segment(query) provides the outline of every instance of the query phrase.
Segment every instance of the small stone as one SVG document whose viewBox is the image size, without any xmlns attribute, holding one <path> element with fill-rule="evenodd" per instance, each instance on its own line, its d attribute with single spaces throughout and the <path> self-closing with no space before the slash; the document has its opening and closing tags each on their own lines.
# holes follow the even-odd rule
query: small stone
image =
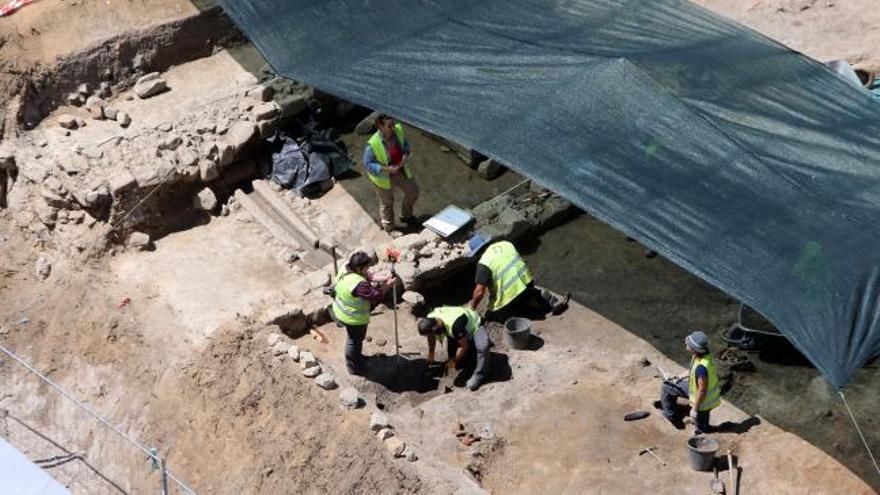
<svg viewBox="0 0 880 495">
<path fill-rule="evenodd" d="M 341 403 L 345 406 L 350 409 L 354 409 L 360 407 L 362 401 L 357 390 L 353 387 L 347 387 L 341 391 L 339 396 Z"/>
<path fill-rule="evenodd" d="M 125 128 L 130 125 L 132 121 L 130 116 L 125 112 L 118 112 L 115 119 L 121 127 Z"/>
<path fill-rule="evenodd" d="M 387 428 L 383 428 L 377 433 L 377 437 L 381 441 L 383 441 L 393 436 L 394 436 L 394 434 L 391 429 Z"/>
<path fill-rule="evenodd" d="M 77 117 L 69 114 L 62 114 L 57 117 L 57 121 L 59 125 L 63 128 L 68 129 L 76 129 L 79 127 Z"/>
<path fill-rule="evenodd" d="M 213 180 L 219 177 L 219 168 L 217 164 L 209 160 L 202 159 L 204 160 L 199 160 L 199 171 L 200 177 L 203 182 L 208 182 Z"/>
<path fill-rule="evenodd" d="M 418 460 L 418 457 L 414 450 L 411 447 L 407 446 L 402 454 L 405 459 L 410 462 L 414 462 Z"/>
<path fill-rule="evenodd" d="M 377 432 L 384 428 L 389 428 L 389 420 L 386 414 L 379 412 L 374 412 L 371 417 L 369 425 L 370 429 Z"/>
<path fill-rule="evenodd" d="M 479 164 L 477 171 L 480 177 L 486 180 L 493 180 L 502 174 L 505 168 L 502 164 L 492 159 L 488 159 Z"/>
<path fill-rule="evenodd" d="M 277 333 L 271 332 L 267 337 L 267 343 L 270 347 L 274 347 L 280 340 L 281 336 Z"/>
<path fill-rule="evenodd" d="M 51 272 L 52 266 L 48 259 L 44 257 L 40 257 L 36 262 L 35 266 L 35 270 L 36 276 L 39 281 L 43 281 L 47 279 Z"/>
<path fill-rule="evenodd" d="M 402 295 L 403 301 L 413 306 L 419 306 L 425 303 L 425 299 L 420 293 L 413 291 L 405 291 Z"/>
<path fill-rule="evenodd" d="M 78 93 L 70 93 L 66 98 L 67 103 L 72 106 L 81 107 L 85 102 L 85 98 Z"/>
<path fill-rule="evenodd" d="M 385 439 L 384 442 L 385 447 L 392 456 L 396 458 L 402 457 L 404 452 L 407 447 L 405 443 L 399 438 L 393 435 L 392 437 Z"/>
<path fill-rule="evenodd" d="M 194 204 L 195 208 L 200 209 L 206 211 L 211 211 L 215 209 L 218 203 L 217 199 L 213 192 L 208 188 L 203 188 L 198 194 L 194 200 Z"/>
<path fill-rule="evenodd" d="M 116 109 L 109 107 L 104 107 L 103 112 L 105 117 L 108 119 L 112 120 L 116 120 L 119 113 L 120 112 Z"/>
<path fill-rule="evenodd" d="M 83 83 L 79 85 L 78 86 L 76 92 L 84 98 L 88 97 L 90 93 L 90 87 L 88 83 Z"/>
<path fill-rule="evenodd" d="M 126 244 L 130 248 L 141 250 L 143 250 L 149 247 L 151 241 L 149 235 L 145 233 L 141 232 L 133 232 L 129 237 Z"/>
<path fill-rule="evenodd" d="M 317 360 L 314 355 L 310 352 L 306 351 L 302 351 L 300 354 L 300 358 L 299 362 L 302 369 L 306 369 L 317 365 Z"/>
<path fill-rule="evenodd" d="M 173 125 L 170 123 L 167 122 L 159 124 L 156 128 L 156 129 L 162 132 L 169 132 L 173 129 Z"/>
<path fill-rule="evenodd" d="M 274 88 L 270 86 L 264 85 L 257 86 L 257 87 L 247 91 L 246 95 L 249 96 L 254 97 L 260 101 L 265 102 L 270 102 L 274 98 L 275 92 Z"/>
<path fill-rule="evenodd" d="M 112 96 L 112 87 L 110 83 L 106 81 L 104 81 L 99 84 L 97 91 L 98 96 L 102 98 L 108 98 Z"/>
<path fill-rule="evenodd" d="M 387 341 L 385 338 L 379 338 L 374 340 L 375 345 L 379 347 L 383 347 L 386 345 Z"/>
<path fill-rule="evenodd" d="M 288 354 L 294 362 L 299 362 L 300 356 L 300 351 L 298 347 L 294 344 L 289 347 L 287 351 Z"/>
<path fill-rule="evenodd" d="M 321 366 L 316 364 L 303 370 L 303 375 L 309 378 L 314 378 L 320 375 L 322 371 Z"/>
<path fill-rule="evenodd" d="M 162 78 L 158 72 L 153 72 L 142 77 L 137 81 L 134 87 L 134 91 L 140 99 L 146 99 L 161 93 L 168 89 L 166 81 Z"/>
<path fill-rule="evenodd" d="M 323 373 L 316 377 L 316 384 L 320 387 L 326 390 L 331 390 L 336 388 L 337 384 L 333 375 L 328 373 Z"/>
</svg>

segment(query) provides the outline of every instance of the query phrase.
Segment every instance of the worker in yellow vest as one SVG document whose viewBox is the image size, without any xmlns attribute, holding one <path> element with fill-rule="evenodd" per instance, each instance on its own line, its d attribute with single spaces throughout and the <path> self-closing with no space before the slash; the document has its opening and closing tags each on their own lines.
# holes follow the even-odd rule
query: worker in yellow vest
<svg viewBox="0 0 880 495">
<path fill-rule="evenodd" d="M 344 269 L 339 272 L 332 288 L 334 300 L 330 313 L 338 326 L 345 327 L 347 334 L 344 354 L 348 372 L 353 375 L 363 375 L 365 371 L 365 362 L 362 353 L 363 342 L 365 338 L 370 317 L 371 304 L 378 304 L 397 281 L 395 277 L 390 277 L 381 283 L 373 281 L 368 269 L 373 263 L 372 257 L 362 251 L 357 251 L 351 255 Z"/>
<path fill-rule="evenodd" d="M 721 401 L 719 383 L 713 357 L 709 350 L 708 339 L 707 335 L 701 331 L 695 331 L 686 337 L 685 342 L 686 348 L 692 355 L 690 370 L 686 375 L 665 380 L 661 388 L 661 397 L 660 404 L 663 415 L 679 429 L 684 427 L 682 420 L 676 413 L 677 397 L 688 398 L 691 407 L 690 418 L 695 425 L 697 434 L 710 431 L 709 419 L 710 411 L 719 405 Z"/>
<path fill-rule="evenodd" d="M 488 379 L 490 362 L 489 351 L 491 344 L 487 331 L 481 324 L 480 316 L 473 309 L 457 306 L 441 306 L 428 313 L 427 317 L 418 321 L 418 332 L 427 338 L 428 346 L 428 362 L 429 366 L 434 363 L 436 342 L 446 340 L 447 346 L 447 367 L 451 370 L 463 367 L 465 358 L 471 361 L 475 358 L 475 364 L 473 374 L 466 383 L 466 387 L 472 391 L 476 390 Z"/>
<path fill-rule="evenodd" d="M 391 232 L 395 230 L 394 206 L 394 188 L 402 189 L 404 195 L 400 220 L 404 223 L 414 222 L 413 207 L 419 195 L 419 189 L 413 178 L 408 162 L 411 156 L 410 145 L 406 139 L 403 126 L 386 114 L 380 114 L 373 123 L 378 130 L 370 137 L 364 151 L 363 160 L 367 175 L 375 188 L 379 200 L 381 224 L 386 231 Z"/>
<path fill-rule="evenodd" d="M 486 314 L 486 320 L 502 322 L 513 316 L 536 318 L 542 317 L 548 313 L 559 314 L 567 307 L 570 294 L 562 301 L 548 291 L 538 289 L 528 268 L 513 244 L 508 241 L 493 241 L 491 237 L 482 233 L 475 233 L 468 242 L 470 256 L 476 256 L 485 248 L 477 263 L 475 281 L 475 286 L 470 304 L 470 308 L 477 308 L 487 293 L 491 293 Z"/>
</svg>

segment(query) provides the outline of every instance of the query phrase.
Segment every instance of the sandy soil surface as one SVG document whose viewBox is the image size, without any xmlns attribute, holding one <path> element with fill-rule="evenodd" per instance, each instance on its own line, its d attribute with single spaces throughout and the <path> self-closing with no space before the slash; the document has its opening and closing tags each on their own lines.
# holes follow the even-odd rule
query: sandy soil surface
<svg viewBox="0 0 880 495">
<path fill-rule="evenodd" d="M 875 0 L 694 0 L 699 4 L 751 28 L 815 59 L 823 62 L 838 59 L 844 59 L 875 71 L 880 70 L 880 11 Z"/>
</svg>

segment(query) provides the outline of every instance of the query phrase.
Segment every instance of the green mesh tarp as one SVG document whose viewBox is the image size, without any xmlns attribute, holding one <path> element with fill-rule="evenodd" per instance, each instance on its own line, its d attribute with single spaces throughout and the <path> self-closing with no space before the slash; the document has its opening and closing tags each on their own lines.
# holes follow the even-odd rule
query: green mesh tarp
<svg viewBox="0 0 880 495">
<path fill-rule="evenodd" d="M 880 103 L 817 63 L 751 31 L 682 0 L 220 0 L 226 10 L 280 73 L 367 107 L 380 110 L 485 153 L 542 184 L 766 315 L 838 388 L 844 388 L 856 370 L 880 350 L 878 243 L 880 190 Z"/>
</svg>

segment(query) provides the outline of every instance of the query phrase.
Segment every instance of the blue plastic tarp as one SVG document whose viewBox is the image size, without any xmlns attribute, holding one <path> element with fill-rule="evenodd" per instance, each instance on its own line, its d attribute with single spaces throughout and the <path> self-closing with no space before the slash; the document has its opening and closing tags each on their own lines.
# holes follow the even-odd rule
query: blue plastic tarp
<svg viewBox="0 0 880 495">
<path fill-rule="evenodd" d="M 763 313 L 839 388 L 844 388 L 858 368 L 880 350 L 880 265 L 877 252 L 880 197 L 880 106 L 869 93 L 850 84 L 822 65 L 744 27 L 682 0 L 252 0 L 219 2 L 280 73 L 359 104 L 379 110 L 473 148 L 548 186 L 585 210 L 662 253 L 667 258 Z"/>
</svg>

